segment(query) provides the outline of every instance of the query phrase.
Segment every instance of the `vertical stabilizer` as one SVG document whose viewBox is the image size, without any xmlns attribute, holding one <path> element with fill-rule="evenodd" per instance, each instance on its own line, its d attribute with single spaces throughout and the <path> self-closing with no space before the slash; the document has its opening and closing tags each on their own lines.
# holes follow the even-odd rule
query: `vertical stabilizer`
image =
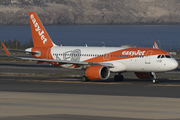
<svg viewBox="0 0 180 120">
<path fill-rule="evenodd" d="M 43 25 L 35 12 L 29 12 L 29 16 L 30 24 L 31 28 L 32 36 L 34 47 L 52 47 L 56 45 L 52 42 L 52 41 L 45 29 Z"/>
</svg>

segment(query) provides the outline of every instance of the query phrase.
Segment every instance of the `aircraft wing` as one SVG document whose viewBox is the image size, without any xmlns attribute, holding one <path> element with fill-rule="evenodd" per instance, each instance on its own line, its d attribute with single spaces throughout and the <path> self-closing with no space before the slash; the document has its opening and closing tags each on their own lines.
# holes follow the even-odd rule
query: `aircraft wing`
<svg viewBox="0 0 180 120">
<path fill-rule="evenodd" d="M 87 62 L 73 61 L 60 60 L 48 59 L 43 59 L 33 58 L 19 57 L 15 57 L 18 58 L 25 60 L 41 61 L 44 62 L 53 62 L 67 64 L 83 65 L 103 65 L 111 68 L 114 66 L 112 64 L 108 63 L 99 63 Z"/>
<path fill-rule="evenodd" d="M 7 56 L 14 58 L 16 58 L 26 60 L 40 61 L 43 62 L 53 62 L 65 64 L 69 64 L 82 65 L 102 65 L 112 68 L 114 67 L 113 64 L 109 63 L 98 63 L 88 62 L 74 61 L 59 60 L 49 59 L 41 59 L 37 58 L 23 57 L 18 57 L 11 55 L 11 54 L 3 43 L 1 43 L 5 51 Z"/>
</svg>

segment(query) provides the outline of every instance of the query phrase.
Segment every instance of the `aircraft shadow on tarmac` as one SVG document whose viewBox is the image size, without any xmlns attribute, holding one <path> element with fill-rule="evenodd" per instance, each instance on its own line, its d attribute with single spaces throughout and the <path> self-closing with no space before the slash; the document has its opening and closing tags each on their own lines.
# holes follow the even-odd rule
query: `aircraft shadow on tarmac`
<svg viewBox="0 0 180 120">
<path fill-rule="evenodd" d="M 81 77 L 13 77 L 15 81 L 28 82 L 42 82 L 59 83 L 74 83 L 91 84 L 153 84 L 152 81 L 153 80 L 145 79 L 125 78 L 124 81 L 116 82 L 115 82 L 113 78 L 110 78 L 106 80 L 92 80 L 88 82 L 83 82 L 81 81 Z M 180 85 L 180 80 L 176 80 L 162 79 L 158 79 L 159 81 L 159 82 L 155 84 L 175 84 Z M 0 77 L 1 78 L 7 79 L 3 76 Z M 11 77 L 12 76 L 6 78 L 13 78 Z"/>
</svg>

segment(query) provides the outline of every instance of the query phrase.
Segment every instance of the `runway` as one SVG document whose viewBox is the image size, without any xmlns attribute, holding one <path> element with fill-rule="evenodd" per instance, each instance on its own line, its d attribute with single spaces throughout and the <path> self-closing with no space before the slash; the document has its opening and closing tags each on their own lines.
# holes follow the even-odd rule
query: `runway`
<svg viewBox="0 0 180 120">
<path fill-rule="evenodd" d="M 152 84 L 152 80 L 141 80 L 134 78 L 133 73 L 125 73 L 125 81 L 121 82 L 114 82 L 112 77 L 107 81 L 95 81 L 82 83 L 79 77 L 48 77 L 38 76 L 34 77 L 24 76 L 0 76 L 0 119 L 9 120 L 17 120 L 21 119 L 32 120 L 54 120 L 58 119 L 65 120 L 85 120 L 83 119 L 92 120 L 118 120 L 116 119 L 125 120 L 155 120 L 159 119 L 164 120 L 180 120 L 180 93 L 179 95 L 180 88 L 179 69 L 176 70 L 171 72 L 158 74 L 160 78 L 158 84 Z M 0 73 L 4 72 L 14 73 L 12 72 L 21 73 L 31 73 L 42 72 L 46 74 L 53 74 L 56 72 L 62 71 L 68 74 L 80 75 L 83 71 L 75 71 L 64 69 L 59 68 L 45 64 L 43 65 L 37 65 L 34 63 L 27 63 L 29 64 L 21 63 L 0 63 Z M 167 75 L 168 79 L 165 78 Z"/>
<path fill-rule="evenodd" d="M 69 120 L 85 120 L 83 119 L 92 120 L 92 119 L 99 120 L 118 120 L 116 119 L 125 120 L 135 120 L 164 119 L 168 120 L 172 119 L 175 120 L 180 118 L 179 110 L 180 108 L 179 101 L 180 103 L 180 99 L 170 98 L 144 97 L 139 97 L 117 96 L 95 95 L 68 94 L 42 93 L 7 92 L 0 92 L 1 100 L 1 106 L 0 104 L 1 109 L 0 111 L 1 119 L 11 119 L 15 120 L 22 119 L 31 120 L 29 119 L 48 120 L 52 119 Z"/>
<path fill-rule="evenodd" d="M 0 79 L 0 91 L 4 91 L 23 92 L 54 93 L 78 94 L 99 95 L 103 95 L 124 96 L 134 96 L 155 97 L 163 97 L 176 98 L 180 98 L 180 93 L 179 95 L 180 87 L 180 81 L 176 80 L 162 80 L 157 84 L 152 84 L 149 79 L 145 81 L 136 79 L 126 79 L 125 81 L 121 82 L 114 82 L 114 81 L 110 79 L 109 81 L 98 81 L 86 82 L 84 83 L 80 81 L 80 78 L 74 77 L 11 77 L 1 76 Z"/>
<path fill-rule="evenodd" d="M 33 74 L 31 75 L 39 74 L 49 76 L 58 75 L 62 76 L 59 74 L 66 74 L 68 76 L 77 76 L 79 77 L 83 75 L 84 73 L 84 71 L 80 70 L 75 70 L 60 68 L 56 66 L 50 65 L 46 63 L 41 64 L 37 64 L 32 62 L 0 62 L 0 74 L 4 74 L 5 73 L 9 75 L 14 74 L 14 73 L 19 75 L 21 76 L 25 75 L 29 74 L 27 75 Z M 177 68 L 176 70 L 163 73 L 158 73 L 158 78 L 163 79 L 168 79 L 172 80 L 177 79 L 175 80 L 180 80 L 180 68 Z M 125 76 L 123 77 L 128 78 L 138 78 L 131 72 L 127 72 L 122 74 Z M 113 78 L 116 73 L 111 73 L 110 79 L 111 78 Z"/>
</svg>

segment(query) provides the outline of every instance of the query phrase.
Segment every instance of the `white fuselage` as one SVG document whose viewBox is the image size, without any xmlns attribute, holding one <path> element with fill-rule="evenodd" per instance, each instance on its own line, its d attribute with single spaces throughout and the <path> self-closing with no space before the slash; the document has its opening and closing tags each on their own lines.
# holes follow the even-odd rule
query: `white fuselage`
<svg viewBox="0 0 180 120">
<path fill-rule="evenodd" d="M 158 58 L 157 59 L 158 55 L 162 55 L 164 54 L 159 54 L 153 55 L 152 53 L 150 54 L 147 52 L 152 52 L 152 48 L 151 50 L 139 48 L 133 48 L 138 50 L 134 51 L 128 51 L 129 53 L 130 54 L 126 53 L 129 48 L 113 47 L 78 47 L 80 46 L 75 47 L 69 46 L 70 47 L 60 46 L 56 46 L 51 48 L 51 52 L 53 59 L 58 60 L 78 61 L 96 62 L 103 63 L 109 63 L 113 64 L 114 68 L 110 68 L 111 73 L 112 72 L 123 72 L 127 71 L 140 72 L 160 72 L 169 71 L 175 69 L 178 65 L 177 61 L 173 58 L 172 57 L 168 58 L 164 57 L 165 58 Z M 70 64 L 65 64 L 60 66 L 67 68 L 72 68 Z"/>
</svg>

